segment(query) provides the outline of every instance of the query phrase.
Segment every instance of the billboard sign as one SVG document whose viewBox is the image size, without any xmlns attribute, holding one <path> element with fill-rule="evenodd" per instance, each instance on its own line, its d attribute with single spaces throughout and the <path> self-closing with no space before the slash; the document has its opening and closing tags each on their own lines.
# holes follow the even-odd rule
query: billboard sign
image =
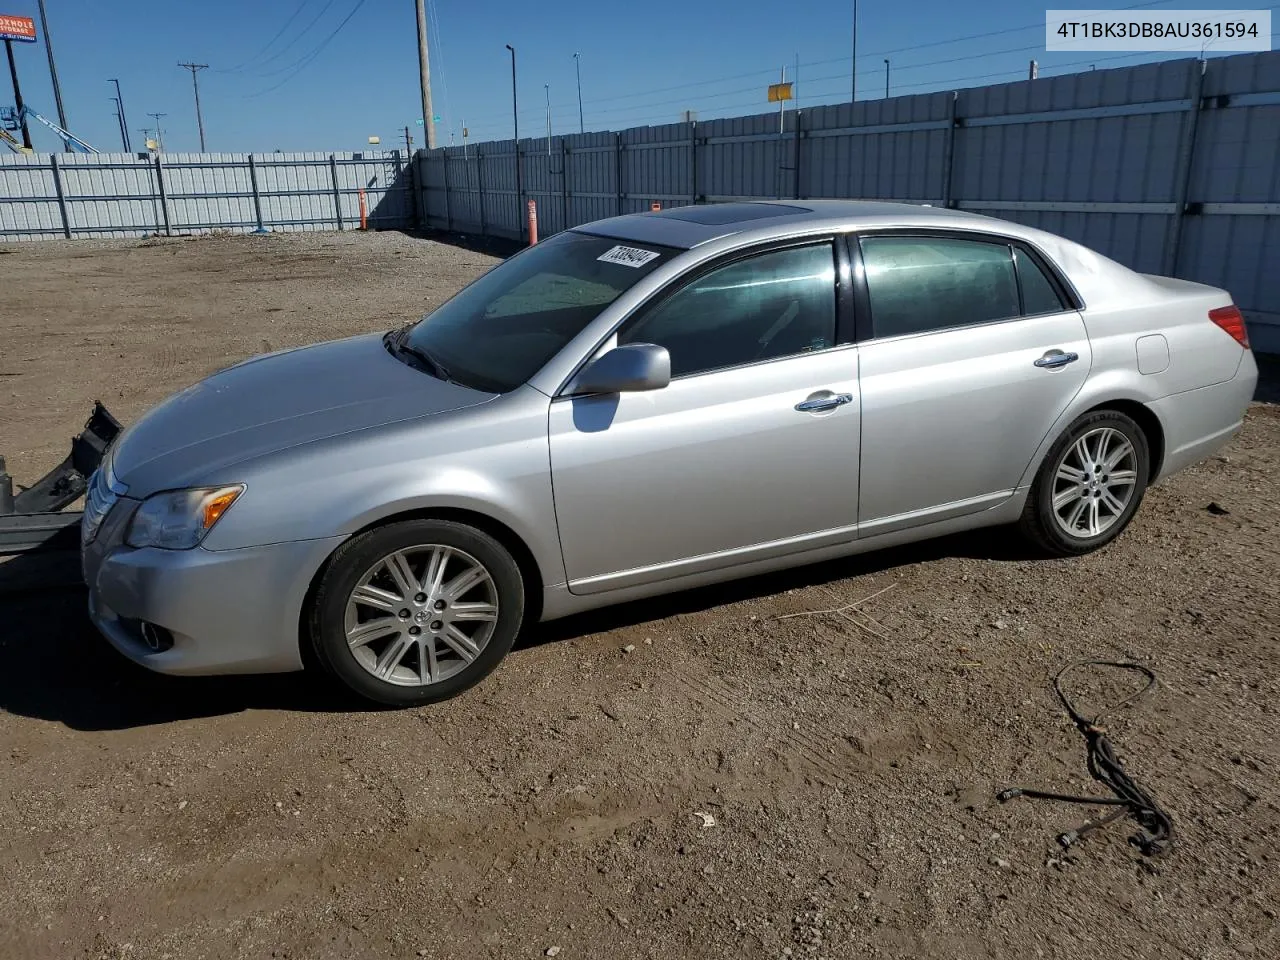
<svg viewBox="0 0 1280 960">
<path fill-rule="evenodd" d="M 0 14 L 0 39 L 22 42 L 36 42 L 37 38 L 34 20 L 29 17 L 13 15 Z"/>
</svg>

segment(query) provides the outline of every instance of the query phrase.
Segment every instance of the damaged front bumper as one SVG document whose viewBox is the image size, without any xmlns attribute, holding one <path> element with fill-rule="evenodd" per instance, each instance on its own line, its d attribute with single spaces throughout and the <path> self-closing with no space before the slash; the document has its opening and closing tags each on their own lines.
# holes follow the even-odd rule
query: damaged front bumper
<svg viewBox="0 0 1280 960">
<path fill-rule="evenodd" d="M 20 554 L 40 550 L 58 549 L 75 550 L 79 548 L 78 530 L 82 513 L 63 509 L 85 494 L 90 479 L 109 447 L 121 430 L 121 425 L 100 402 L 96 402 L 82 432 L 73 438 L 70 453 L 65 460 L 33 485 L 14 493 L 12 481 L 0 456 L 0 555 Z"/>
</svg>

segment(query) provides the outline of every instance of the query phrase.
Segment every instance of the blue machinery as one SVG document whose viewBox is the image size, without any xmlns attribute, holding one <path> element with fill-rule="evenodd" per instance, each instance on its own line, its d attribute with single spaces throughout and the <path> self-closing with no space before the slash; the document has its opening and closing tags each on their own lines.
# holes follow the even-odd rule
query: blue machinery
<svg viewBox="0 0 1280 960">
<path fill-rule="evenodd" d="M 9 132 L 20 129 L 23 118 L 33 119 L 51 130 L 73 151 L 90 154 L 98 154 L 98 150 L 52 121 L 39 114 L 24 104 L 20 113 L 18 109 L 11 107 L 0 108 L 0 140 L 14 153 L 33 153 L 25 147 Z"/>
</svg>

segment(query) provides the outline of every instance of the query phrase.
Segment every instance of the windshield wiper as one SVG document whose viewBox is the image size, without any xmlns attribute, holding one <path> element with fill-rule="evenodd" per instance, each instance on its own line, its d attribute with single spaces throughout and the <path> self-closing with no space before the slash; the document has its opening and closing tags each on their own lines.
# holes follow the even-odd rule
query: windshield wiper
<svg viewBox="0 0 1280 960">
<path fill-rule="evenodd" d="M 390 334 L 385 337 L 387 343 L 397 352 L 408 355 L 427 367 L 429 372 L 440 379 L 450 382 L 454 382 L 447 368 L 428 352 L 407 342 L 408 327 Z"/>
</svg>

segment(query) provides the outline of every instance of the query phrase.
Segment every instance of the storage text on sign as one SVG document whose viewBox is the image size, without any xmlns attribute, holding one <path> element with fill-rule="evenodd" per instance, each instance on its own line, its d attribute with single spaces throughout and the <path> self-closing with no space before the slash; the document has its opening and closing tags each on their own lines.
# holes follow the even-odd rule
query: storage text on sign
<svg viewBox="0 0 1280 960">
<path fill-rule="evenodd" d="M 37 37 L 34 20 L 29 17 L 0 14 L 0 39 L 11 40 L 22 42 L 36 42 Z"/>
</svg>

